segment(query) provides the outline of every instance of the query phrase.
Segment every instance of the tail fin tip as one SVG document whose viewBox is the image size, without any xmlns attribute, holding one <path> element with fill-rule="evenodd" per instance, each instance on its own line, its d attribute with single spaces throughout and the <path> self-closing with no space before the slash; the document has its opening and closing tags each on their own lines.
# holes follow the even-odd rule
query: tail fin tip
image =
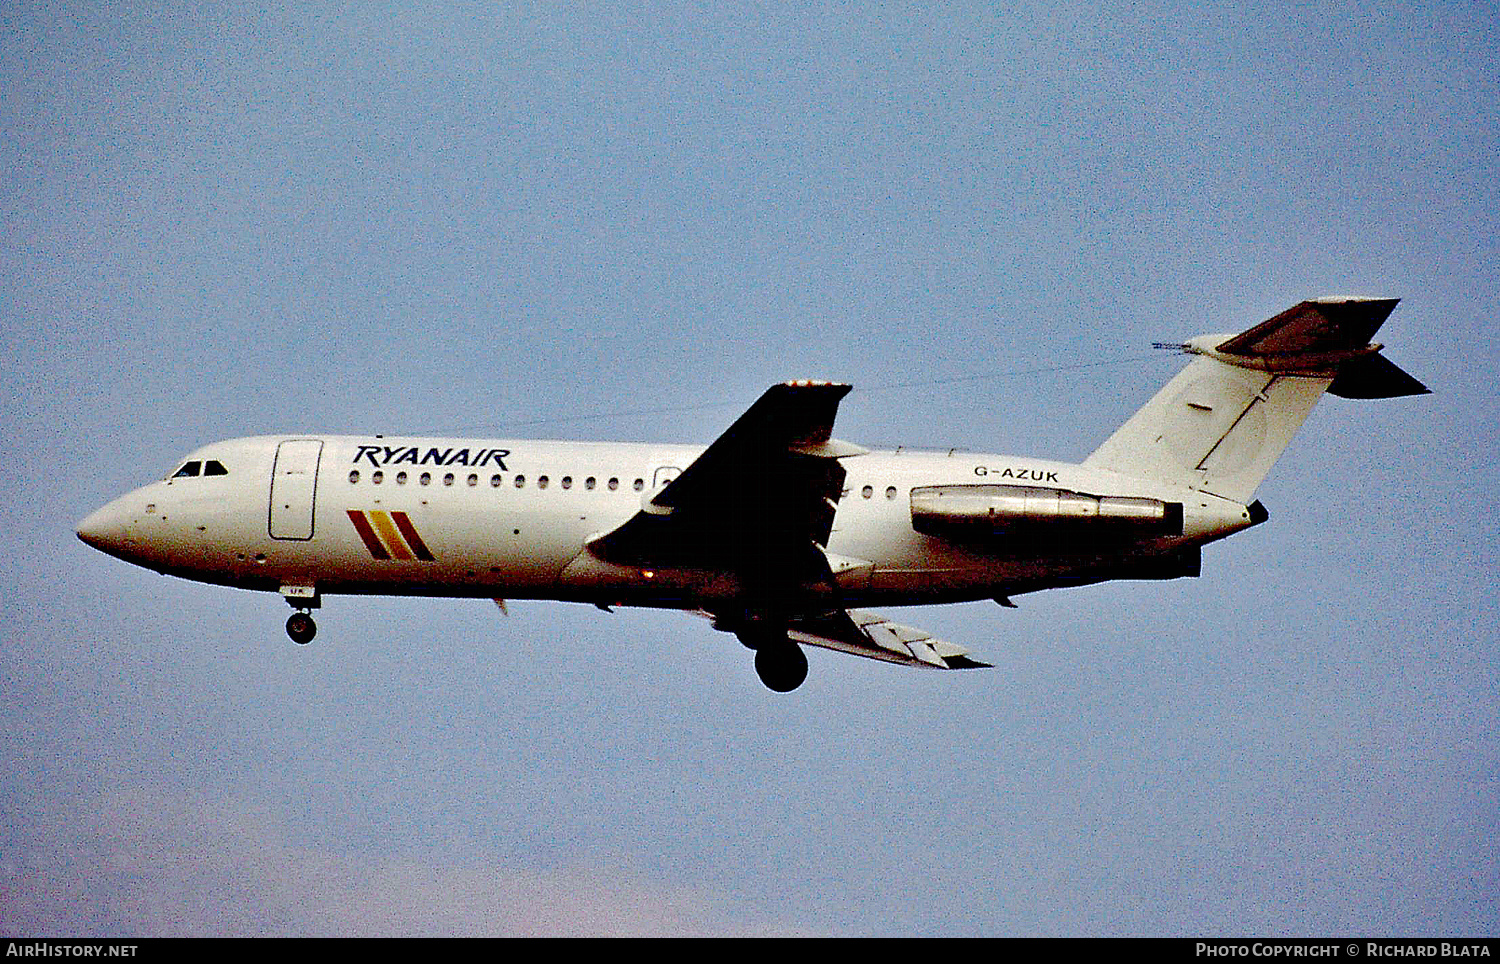
<svg viewBox="0 0 1500 964">
<path fill-rule="evenodd" d="M 1239 334 L 1200 335 L 1181 347 L 1196 358 L 1084 461 L 1085 465 L 1186 486 L 1246 503 L 1325 390 L 1347 398 L 1387 398 L 1430 393 L 1424 385 L 1379 354 L 1382 346 L 1370 341 L 1400 301 L 1393 298 L 1337 296 L 1305 300 Z"/>
</svg>

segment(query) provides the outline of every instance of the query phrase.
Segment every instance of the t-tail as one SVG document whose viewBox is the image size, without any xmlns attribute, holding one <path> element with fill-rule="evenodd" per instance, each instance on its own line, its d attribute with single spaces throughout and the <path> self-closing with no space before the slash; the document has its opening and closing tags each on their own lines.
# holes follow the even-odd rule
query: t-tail
<svg viewBox="0 0 1500 964">
<path fill-rule="evenodd" d="M 1200 336 L 1179 347 L 1197 357 L 1084 461 L 1085 465 L 1201 490 L 1246 504 L 1324 392 L 1359 400 L 1429 393 L 1422 384 L 1378 353 L 1383 346 L 1370 341 L 1397 304 L 1399 299 L 1335 297 L 1305 301 L 1240 334 Z"/>
</svg>

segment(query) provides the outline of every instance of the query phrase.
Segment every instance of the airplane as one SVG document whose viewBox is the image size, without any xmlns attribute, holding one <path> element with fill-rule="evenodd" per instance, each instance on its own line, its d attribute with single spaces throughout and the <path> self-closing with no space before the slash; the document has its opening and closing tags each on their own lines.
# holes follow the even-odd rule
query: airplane
<svg viewBox="0 0 1500 964">
<path fill-rule="evenodd" d="M 914 667 L 953 669 L 988 667 L 964 648 L 865 608 L 993 600 L 1007 607 L 1018 594 L 1118 579 L 1157 580 L 1199 576 L 1202 546 L 1266 521 L 1269 513 L 1252 495 L 1322 394 L 1373 399 L 1430 393 L 1370 342 L 1399 299 L 1335 296 L 1308 300 L 1240 333 L 1208 335 L 1166 346 L 1193 357 L 1184 368 L 1080 464 L 990 454 L 874 451 L 832 437 L 833 421 L 848 384 L 797 380 L 772 386 L 714 442 L 704 446 L 384 436 L 275 435 L 213 442 L 185 456 L 168 476 L 111 501 L 78 524 L 78 538 L 105 553 L 158 572 L 212 584 L 279 593 L 293 609 L 285 630 L 298 645 L 312 641 L 323 596 L 369 594 L 494 598 L 527 598 L 685 610 L 705 617 L 753 651 L 756 673 L 771 691 L 791 692 L 809 672 L 803 644 Z"/>
</svg>

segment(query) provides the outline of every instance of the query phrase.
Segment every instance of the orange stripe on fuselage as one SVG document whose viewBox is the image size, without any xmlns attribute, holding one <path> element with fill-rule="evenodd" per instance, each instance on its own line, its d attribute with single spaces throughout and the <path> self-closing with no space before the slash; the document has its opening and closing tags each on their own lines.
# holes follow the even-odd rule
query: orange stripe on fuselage
<svg viewBox="0 0 1500 964">
<path fill-rule="evenodd" d="M 382 540 L 395 558 L 405 561 L 411 561 L 414 557 L 386 512 L 373 510 L 367 513 L 370 520 L 380 535 Z"/>
</svg>

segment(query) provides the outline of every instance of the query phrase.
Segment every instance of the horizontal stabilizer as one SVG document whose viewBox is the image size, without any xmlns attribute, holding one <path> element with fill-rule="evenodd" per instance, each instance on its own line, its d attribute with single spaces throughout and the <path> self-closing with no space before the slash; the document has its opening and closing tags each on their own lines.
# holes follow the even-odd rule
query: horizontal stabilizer
<svg viewBox="0 0 1500 964">
<path fill-rule="evenodd" d="M 1305 301 L 1217 345 L 1217 351 L 1224 354 L 1255 357 L 1319 355 L 1352 350 L 1366 346 L 1397 305 L 1400 299 L 1382 298 L 1323 298 Z"/>
<path fill-rule="evenodd" d="M 1373 354 L 1343 362 L 1328 390 L 1332 395 L 1352 399 L 1378 399 L 1427 394 L 1432 393 L 1422 383 L 1381 355 Z"/>
</svg>

